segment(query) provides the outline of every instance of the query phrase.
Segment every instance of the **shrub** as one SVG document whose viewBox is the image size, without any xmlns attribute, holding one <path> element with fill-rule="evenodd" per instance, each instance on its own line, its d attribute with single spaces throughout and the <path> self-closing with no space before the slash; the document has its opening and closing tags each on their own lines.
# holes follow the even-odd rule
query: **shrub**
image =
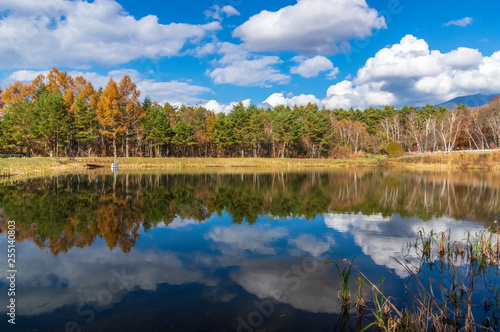
<svg viewBox="0 0 500 332">
<path fill-rule="evenodd" d="M 335 159 L 348 159 L 353 157 L 353 151 L 351 147 L 343 146 L 337 146 L 339 147 L 335 147 L 330 150 L 330 156 Z"/>
<path fill-rule="evenodd" d="M 393 141 L 389 143 L 386 149 L 388 156 L 399 156 L 403 154 L 404 152 L 403 148 L 401 146 L 398 142 L 394 141 Z"/>
</svg>

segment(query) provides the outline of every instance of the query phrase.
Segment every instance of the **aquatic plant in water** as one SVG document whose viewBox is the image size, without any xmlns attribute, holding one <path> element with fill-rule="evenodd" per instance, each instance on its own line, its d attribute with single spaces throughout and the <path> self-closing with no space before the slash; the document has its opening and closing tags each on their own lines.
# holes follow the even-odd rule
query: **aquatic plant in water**
<svg viewBox="0 0 500 332">
<path fill-rule="evenodd" d="M 334 263 L 340 276 L 340 286 L 339 297 L 342 303 L 343 324 L 338 323 L 334 330 L 347 331 L 364 331 L 368 330 L 389 331 L 496 331 L 499 326 L 499 288 L 497 281 L 500 263 L 500 235 L 498 229 L 475 232 L 468 231 L 462 241 L 451 241 L 450 230 L 439 232 L 431 231 L 426 233 L 422 227 L 417 232 L 417 240 L 409 241 L 405 253 L 414 252 L 418 258 L 417 263 L 404 258 L 395 260 L 407 273 L 409 277 L 403 283 L 391 268 L 387 268 L 411 299 L 410 303 L 400 304 L 380 288 L 371 280 L 351 261 L 344 259 L 344 268 L 338 262 L 328 261 Z M 351 300 L 349 279 L 355 270 L 357 274 L 358 293 L 355 302 L 358 309 L 358 318 L 355 328 L 344 322 L 348 320 Z M 363 287 L 365 283 L 372 288 L 372 301 L 365 301 Z M 367 317 L 364 313 L 365 306 L 372 313 Z M 363 320 L 368 320 L 364 327 L 360 326 Z M 484 298 L 478 304 L 478 298 Z"/>
</svg>

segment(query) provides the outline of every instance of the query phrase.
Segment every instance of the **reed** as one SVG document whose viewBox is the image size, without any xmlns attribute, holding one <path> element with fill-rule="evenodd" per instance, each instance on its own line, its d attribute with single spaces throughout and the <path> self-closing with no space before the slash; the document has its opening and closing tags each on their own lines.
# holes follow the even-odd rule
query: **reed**
<svg viewBox="0 0 500 332">
<path fill-rule="evenodd" d="M 339 275 L 340 281 L 339 299 L 340 299 L 343 306 L 348 306 L 351 302 L 351 293 L 350 289 L 349 282 L 351 275 L 351 265 L 346 265 L 342 267 L 336 262 L 332 260 L 327 260 L 326 264 L 333 263 L 335 266 Z"/>
<path fill-rule="evenodd" d="M 396 332 L 405 331 L 427 332 L 434 331 L 463 331 L 467 332 L 478 331 L 496 331 L 499 327 L 499 286 L 497 280 L 500 263 L 499 257 L 500 245 L 499 229 L 476 232 L 466 232 L 462 241 L 451 241 L 450 230 L 442 232 L 427 232 L 422 228 L 417 231 L 417 239 L 408 242 L 408 249 L 418 253 L 418 266 L 405 259 L 392 258 L 407 272 L 409 277 L 405 282 L 401 281 L 394 271 L 388 268 L 389 272 L 398 280 L 403 290 L 411 297 L 411 303 L 400 305 L 373 282 L 351 261 L 344 259 L 345 267 L 335 264 L 341 278 L 341 289 L 345 289 L 343 285 L 346 275 L 351 275 L 354 271 L 358 273 L 357 278 L 358 286 L 365 283 L 372 288 L 372 301 L 360 300 L 365 295 L 359 287 L 356 301 L 361 303 L 371 311 L 370 323 L 363 328 L 359 325 L 357 331 L 375 330 Z M 474 293 L 484 281 L 486 293 L 483 300 L 480 304 L 472 302 L 478 296 Z M 443 276 L 439 282 L 425 272 L 424 266 L 428 266 L 432 272 L 434 266 Z M 483 309 L 483 319 L 480 323 L 473 317 L 478 307 Z M 445 272 L 450 278 L 444 277 Z"/>
</svg>

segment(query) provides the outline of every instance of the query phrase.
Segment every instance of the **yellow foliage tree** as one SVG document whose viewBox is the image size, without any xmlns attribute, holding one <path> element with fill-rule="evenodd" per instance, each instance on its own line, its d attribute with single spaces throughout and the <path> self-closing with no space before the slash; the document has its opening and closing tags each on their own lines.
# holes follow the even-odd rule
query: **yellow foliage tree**
<svg viewBox="0 0 500 332">
<path fill-rule="evenodd" d="M 113 147 L 114 157 L 117 158 L 117 139 L 125 132 L 126 128 L 122 112 L 120 112 L 120 95 L 118 86 L 114 80 L 111 77 L 102 93 L 100 100 L 98 101 L 96 110 L 97 120 L 100 126 L 100 133 L 106 137 L 111 138 L 113 143 Z"/>
<path fill-rule="evenodd" d="M 70 113 L 74 114 L 76 109 L 76 101 L 79 99 L 87 103 L 91 108 L 95 109 L 97 106 L 98 96 L 98 92 L 94 88 L 91 82 L 87 82 L 82 76 L 79 76 L 74 79 L 74 83 L 72 87 L 66 92 L 65 97 L 65 102 L 70 105 Z"/>
<path fill-rule="evenodd" d="M 130 137 L 139 133 L 141 120 L 146 115 L 140 104 L 139 99 L 140 92 L 129 76 L 125 75 L 121 80 L 119 84 L 120 102 L 120 109 L 123 115 L 125 128 L 125 139 L 126 157 L 129 157 L 129 145 Z"/>
<path fill-rule="evenodd" d="M 55 67 L 53 67 L 47 76 L 48 83 L 47 84 L 47 90 L 51 92 L 58 92 L 64 96 L 68 90 L 72 88 L 74 81 L 72 77 L 65 71 L 60 71 Z"/>
<path fill-rule="evenodd" d="M 3 102 L 7 105 L 18 104 L 25 100 L 31 100 L 37 88 L 32 84 L 27 83 L 23 84 L 21 81 L 16 81 L 5 88 L 5 91 L 1 95 Z"/>
</svg>

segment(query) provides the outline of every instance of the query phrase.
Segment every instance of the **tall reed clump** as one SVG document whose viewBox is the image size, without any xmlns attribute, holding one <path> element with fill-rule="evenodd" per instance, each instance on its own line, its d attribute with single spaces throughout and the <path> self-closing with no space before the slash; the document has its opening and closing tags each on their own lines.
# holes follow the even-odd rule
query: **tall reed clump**
<svg viewBox="0 0 500 332">
<path fill-rule="evenodd" d="M 364 310 L 366 306 L 364 298 L 365 291 L 364 290 L 364 279 L 358 275 L 356 277 L 356 283 L 357 293 L 353 299 L 351 291 L 351 280 L 352 273 L 350 264 L 342 266 L 329 258 L 325 264 L 334 264 L 338 272 L 340 283 L 340 289 L 338 293 L 338 298 L 341 305 L 341 310 L 340 317 L 334 329 L 334 330 L 345 331 L 362 331 L 362 320 L 364 316 Z M 358 313 L 356 322 L 353 327 L 350 317 L 350 310 L 356 308 Z"/>
<path fill-rule="evenodd" d="M 415 331 L 419 332 L 442 331 L 462 331 L 466 332 L 479 331 L 496 331 L 499 327 L 499 285 L 497 281 L 500 263 L 500 234 L 498 229 L 466 233 L 463 241 L 452 241 L 450 230 L 442 232 L 427 232 L 422 228 L 417 231 L 417 239 L 407 243 L 407 253 L 417 253 L 417 263 L 411 262 L 406 258 L 401 259 L 393 258 L 407 272 L 408 278 L 404 283 L 389 267 L 390 272 L 400 284 L 411 300 L 409 304 L 398 305 L 392 297 L 388 296 L 355 265 L 350 261 L 344 258 L 345 268 L 335 263 L 339 272 L 344 271 L 349 273 L 357 272 L 362 280 L 372 288 L 372 301 L 363 303 L 372 313 L 371 322 L 363 328 L 358 324 L 359 329 L 350 329 L 354 331 L 376 330 L 381 331 Z M 479 288 L 485 299 L 479 300 L 482 295 L 477 293 Z M 436 278 L 436 272 L 440 277 Z M 475 320 L 478 316 L 480 321 Z"/>
</svg>

